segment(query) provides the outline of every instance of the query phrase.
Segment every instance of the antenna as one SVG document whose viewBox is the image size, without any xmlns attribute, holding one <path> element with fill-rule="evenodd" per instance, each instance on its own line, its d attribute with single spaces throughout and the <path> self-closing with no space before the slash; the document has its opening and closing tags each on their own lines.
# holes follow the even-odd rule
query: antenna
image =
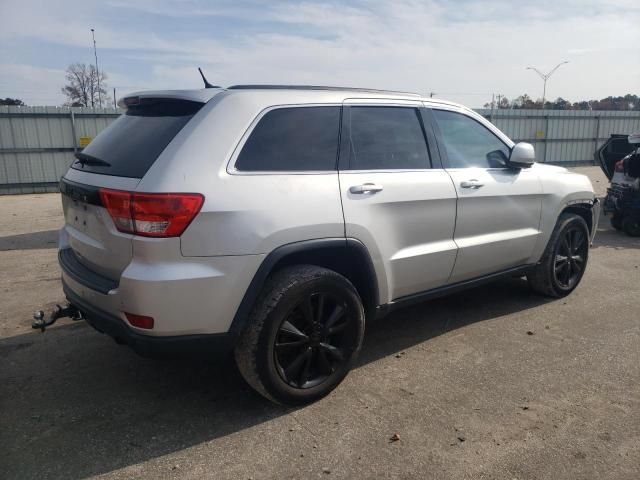
<svg viewBox="0 0 640 480">
<path fill-rule="evenodd" d="M 206 89 L 207 88 L 220 88 L 219 86 L 215 86 L 209 83 L 207 80 L 200 67 L 198 67 L 198 70 L 203 80 Z"/>
</svg>

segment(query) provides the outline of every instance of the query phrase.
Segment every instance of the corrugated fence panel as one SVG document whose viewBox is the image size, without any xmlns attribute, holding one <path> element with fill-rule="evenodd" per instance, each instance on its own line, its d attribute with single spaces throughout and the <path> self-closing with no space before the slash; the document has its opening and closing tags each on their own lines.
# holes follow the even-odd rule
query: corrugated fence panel
<svg viewBox="0 0 640 480">
<path fill-rule="evenodd" d="M 57 183 L 72 162 L 74 152 L 80 149 L 81 137 L 93 138 L 121 113 L 119 109 L 103 108 L 33 107 L 14 107 L 0 106 L 0 194 L 57 191 Z"/>
<path fill-rule="evenodd" d="M 523 141 L 532 143 L 536 150 L 536 161 L 559 164 L 587 164 L 593 162 L 595 152 L 613 133 L 626 134 L 640 131 L 640 111 L 580 111 L 558 110 L 498 110 L 482 109 L 476 111 L 490 120 L 516 142 Z"/>
<path fill-rule="evenodd" d="M 93 138 L 113 121 L 123 111 L 109 108 L 23 107 L 0 106 L 0 194 L 56 191 L 58 181 L 73 160 L 73 153 L 80 148 L 81 137 Z M 496 110 L 482 109 L 477 112 L 486 117 L 515 141 L 524 141 L 532 143 L 536 150 L 536 161 L 561 164 L 584 164 L 592 162 L 595 151 L 612 133 L 625 134 L 640 131 L 640 112 L 604 111 L 516 110 Z"/>
</svg>

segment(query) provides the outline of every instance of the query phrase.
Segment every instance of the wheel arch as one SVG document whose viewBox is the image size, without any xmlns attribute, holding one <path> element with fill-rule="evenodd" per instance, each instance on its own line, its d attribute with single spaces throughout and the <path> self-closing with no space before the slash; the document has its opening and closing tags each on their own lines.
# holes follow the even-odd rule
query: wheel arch
<svg viewBox="0 0 640 480">
<path fill-rule="evenodd" d="M 319 266 L 335 271 L 348 279 L 353 283 L 361 298 L 364 306 L 366 315 L 373 315 L 379 303 L 379 294 L 376 274 L 370 254 L 364 244 L 358 240 L 350 238 L 324 238 L 291 243 L 278 247 L 267 255 L 254 275 L 234 316 L 229 332 L 235 337 L 239 336 L 245 326 L 251 310 L 267 278 L 275 272 L 286 266 L 298 264 L 306 264 Z"/>
<path fill-rule="evenodd" d="M 589 231 L 590 237 L 593 237 L 594 229 L 597 229 L 597 225 L 594 225 L 594 217 L 593 213 L 594 203 L 582 202 L 578 202 L 567 205 L 562 209 L 558 216 L 558 217 L 563 213 L 572 213 L 578 215 L 584 219 L 588 227 Z"/>
</svg>

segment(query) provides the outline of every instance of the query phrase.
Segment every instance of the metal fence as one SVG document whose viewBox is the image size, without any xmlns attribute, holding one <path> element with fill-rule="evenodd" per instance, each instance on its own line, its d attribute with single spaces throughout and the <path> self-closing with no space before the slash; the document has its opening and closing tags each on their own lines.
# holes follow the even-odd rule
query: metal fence
<svg viewBox="0 0 640 480">
<path fill-rule="evenodd" d="M 640 131 L 640 111 L 576 111 L 554 110 L 500 110 L 480 109 L 478 112 L 493 123 L 513 140 L 528 142 L 534 145 L 538 162 L 566 165 L 593 164 L 595 151 L 613 134 L 628 134 Z"/>
<path fill-rule="evenodd" d="M 0 194 L 53 192 L 57 191 L 58 180 L 65 173 L 73 159 L 73 154 L 94 137 L 114 119 L 120 115 L 121 111 L 111 108 L 24 107 L 0 106 Z"/>
<path fill-rule="evenodd" d="M 28 107 L 14 107 L 0 106 L 0 194 L 52 192 L 57 191 L 58 180 L 64 173 L 73 159 L 73 153 L 79 150 L 122 112 L 118 109 L 106 108 Z M 599 111 L 497 110 L 482 109 L 477 111 L 490 120 L 515 141 L 526 141 L 535 145 L 537 161 L 541 162 L 571 165 L 592 163 L 595 150 L 613 133 L 628 134 L 640 130 L 640 112 Z"/>
</svg>

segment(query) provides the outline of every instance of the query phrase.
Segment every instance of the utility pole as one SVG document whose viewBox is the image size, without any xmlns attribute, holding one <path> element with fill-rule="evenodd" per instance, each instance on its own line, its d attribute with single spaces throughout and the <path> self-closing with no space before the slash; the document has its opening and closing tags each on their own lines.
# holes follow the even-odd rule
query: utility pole
<svg viewBox="0 0 640 480">
<path fill-rule="evenodd" d="M 438 93 L 434 92 L 430 92 L 429 95 L 430 98 L 432 98 Z"/>
<path fill-rule="evenodd" d="M 113 91 L 113 96 L 114 108 L 117 108 L 116 95 L 116 89 L 114 86 Z"/>
<path fill-rule="evenodd" d="M 95 29 L 91 28 L 93 43 L 94 50 L 95 64 L 97 81 L 98 99 L 99 106 L 102 107 L 101 99 L 100 84 L 100 76 L 98 68 L 98 61 L 96 44 L 94 30 Z"/>
<path fill-rule="evenodd" d="M 495 93 L 492 93 L 491 107 L 490 116 L 490 121 L 493 122 L 494 113 L 495 101 Z"/>
<path fill-rule="evenodd" d="M 527 70 L 532 70 L 536 72 L 543 80 L 543 90 L 542 105 L 542 109 L 546 108 L 545 107 L 546 91 L 546 85 L 547 81 L 551 76 L 561 65 L 569 63 L 568 61 L 563 61 L 557 65 L 550 71 L 546 74 L 542 73 L 541 71 L 534 67 L 526 67 Z"/>
</svg>

